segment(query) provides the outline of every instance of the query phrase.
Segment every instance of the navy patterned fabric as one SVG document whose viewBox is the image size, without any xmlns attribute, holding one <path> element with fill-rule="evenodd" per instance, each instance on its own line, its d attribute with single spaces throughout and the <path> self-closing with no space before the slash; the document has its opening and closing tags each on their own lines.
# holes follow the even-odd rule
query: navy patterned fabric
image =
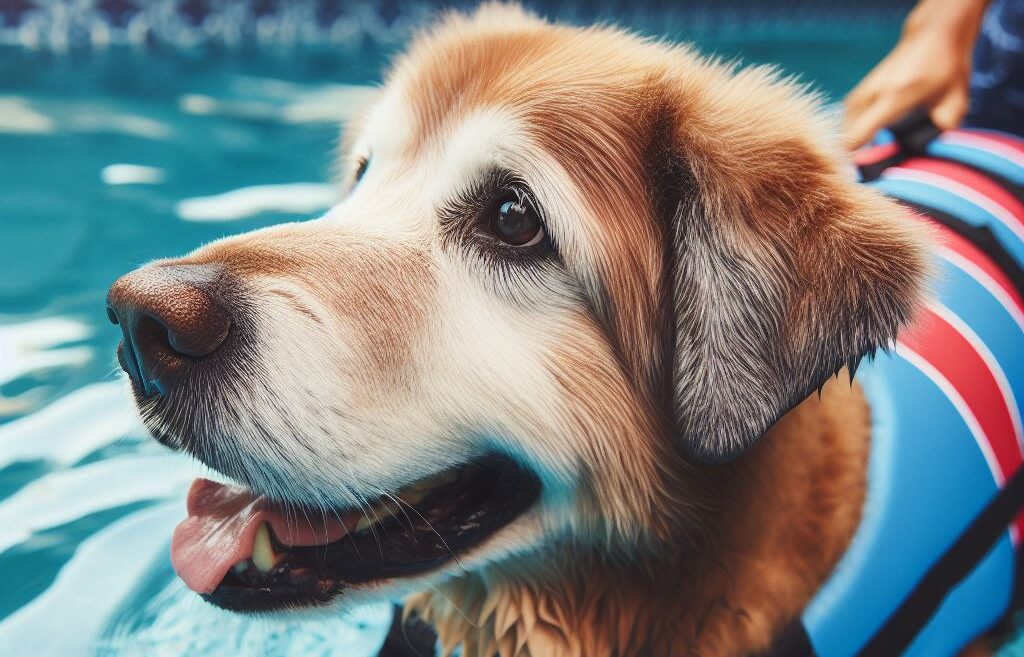
<svg viewBox="0 0 1024 657">
<path fill-rule="evenodd" d="M 986 13 L 974 55 L 974 68 L 971 81 L 971 104 L 966 124 L 975 127 L 996 129 L 1024 136 L 1024 0 L 995 0 Z"/>
</svg>

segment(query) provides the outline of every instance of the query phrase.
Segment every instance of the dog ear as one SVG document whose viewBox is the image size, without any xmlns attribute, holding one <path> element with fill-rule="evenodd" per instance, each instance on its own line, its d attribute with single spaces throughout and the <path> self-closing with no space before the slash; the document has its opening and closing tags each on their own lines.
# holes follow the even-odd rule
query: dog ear
<svg viewBox="0 0 1024 657">
<path fill-rule="evenodd" d="M 677 185 L 670 227 L 672 250 L 667 280 L 674 313 L 671 339 L 672 401 L 677 427 L 687 450 L 702 461 L 717 462 L 732 459 L 751 446 L 778 419 L 845 366 L 853 374 L 861 358 L 889 345 L 918 308 L 927 273 L 926 230 L 903 210 L 874 191 L 852 181 L 840 164 L 843 156 L 826 148 L 830 140 L 814 99 L 792 85 L 777 81 L 772 73 L 754 69 L 721 83 L 714 98 L 699 100 L 692 94 L 676 106 L 673 121 Z"/>
</svg>

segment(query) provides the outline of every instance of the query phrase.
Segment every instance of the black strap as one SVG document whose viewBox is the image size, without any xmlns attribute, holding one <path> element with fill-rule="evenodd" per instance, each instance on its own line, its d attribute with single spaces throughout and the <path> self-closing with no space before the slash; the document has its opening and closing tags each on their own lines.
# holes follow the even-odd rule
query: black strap
<svg viewBox="0 0 1024 657">
<path fill-rule="evenodd" d="M 903 653 L 922 630 L 952 590 L 983 560 L 1024 506 L 1024 468 L 1020 468 L 1007 484 L 972 522 L 956 541 L 928 571 L 885 623 L 871 638 L 855 657 L 893 657 Z M 800 621 L 789 626 L 779 637 L 771 649 L 757 657 L 817 657 L 807 632 Z"/>
<path fill-rule="evenodd" d="M 966 161 L 926 153 L 928 145 L 941 133 L 924 111 L 916 110 L 888 128 L 893 135 L 898 148 L 895 153 L 874 161 L 861 163 L 858 167 L 862 183 L 877 180 L 886 169 L 900 164 L 912 157 L 924 155 L 932 159 L 950 162 L 978 173 L 990 179 L 1024 204 L 1024 186 L 1014 182 L 995 172 Z"/>
<path fill-rule="evenodd" d="M 1024 505 L 1024 468 L 1017 471 L 1004 487 L 944 554 L 928 571 L 885 624 L 858 653 L 856 657 L 889 657 L 902 654 L 937 610 L 949 593 L 989 552 Z"/>
<path fill-rule="evenodd" d="M 888 130 L 892 133 L 901 150 L 907 153 L 916 155 L 924 153 L 928 146 L 941 132 L 931 119 L 927 111 L 923 108 L 917 108 L 898 121 L 888 126 Z"/>
<path fill-rule="evenodd" d="M 1017 291 L 1024 297 L 1024 268 L 1013 256 L 989 227 L 984 225 L 978 226 L 970 224 L 947 213 L 926 205 L 901 199 L 897 199 L 902 204 L 921 214 L 925 215 L 937 223 L 955 232 L 966 239 L 983 252 L 991 259 L 1006 276 Z"/>
<path fill-rule="evenodd" d="M 922 154 L 933 139 L 941 132 L 931 120 L 926 111 L 919 109 L 911 112 L 902 119 L 888 127 L 899 147 L 898 151 L 892 155 L 877 161 L 859 165 L 862 182 L 869 182 L 878 178 L 885 169 L 897 165 L 912 156 Z"/>
</svg>

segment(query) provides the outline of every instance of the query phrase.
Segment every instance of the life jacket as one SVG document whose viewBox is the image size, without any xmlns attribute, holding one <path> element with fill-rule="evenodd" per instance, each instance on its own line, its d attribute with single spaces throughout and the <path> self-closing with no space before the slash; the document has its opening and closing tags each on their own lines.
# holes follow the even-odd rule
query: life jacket
<svg viewBox="0 0 1024 657">
<path fill-rule="evenodd" d="M 1005 618 L 1020 596 L 1018 560 L 1024 528 L 1024 461 L 1021 407 L 1024 402 L 1024 187 L 1024 141 L 1001 133 L 972 130 L 937 131 L 923 115 L 914 115 L 889 130 L 855 158 L 863 181 L 908 206 L 907 221 L 926 221 L 934 228 L 937 293 L 914 326 L 902 333 L 894 348 L 861 365 L 855 376 L 870 403 L 872 430 L 866 501 L 862 520 L 847 551 L 807 608 L 763 657 L 954 657 L 966 644 Z M 380 655 L 409 657 L 434 654 L 434 633 L 425 625 L 402 625 L 397 619 Z"/>
<path fill-rule="evenodd" d="M 871 406 L 872 432 L 867 494 L 862 521 L 844 557 L 797 622 L 785 632 L 768 655 L 772 657 L 950 657 L 1005 618 L 1018 601 L 1020 541 L 1024 534 L 1021 406 L 1024 402 L 1024 153 L 1024 140 L 1001 133 L 968 129 L 940 132 L 924 117 L 916 114 L 888 131 L 855 158 L 863 181 L 912 209 L 906 220 L 931 223 L 935 233 L 936 294 L 914 326 L 902 332 L 893 349 L 860 368 L 856 376 Z"/>
</svg>

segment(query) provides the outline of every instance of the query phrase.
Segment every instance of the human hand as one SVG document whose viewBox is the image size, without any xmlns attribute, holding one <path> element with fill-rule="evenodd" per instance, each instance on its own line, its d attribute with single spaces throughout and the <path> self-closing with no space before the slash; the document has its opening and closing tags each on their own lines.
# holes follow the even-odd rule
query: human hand
<svg viewBox="0 0 1024 657">
<path fill-rule="evenodd" d="M 895 121 L 917 107 L 924 108 L 938 127 L 946 129 L 958 126 L 968 109 L 972 50 L 978 34 L 987 0 L 922 0 L 907 18 L 899 43 L 845 98 L 844 140 L 851 150 L 863 145 L 881 128 Z"/>
</svg>

